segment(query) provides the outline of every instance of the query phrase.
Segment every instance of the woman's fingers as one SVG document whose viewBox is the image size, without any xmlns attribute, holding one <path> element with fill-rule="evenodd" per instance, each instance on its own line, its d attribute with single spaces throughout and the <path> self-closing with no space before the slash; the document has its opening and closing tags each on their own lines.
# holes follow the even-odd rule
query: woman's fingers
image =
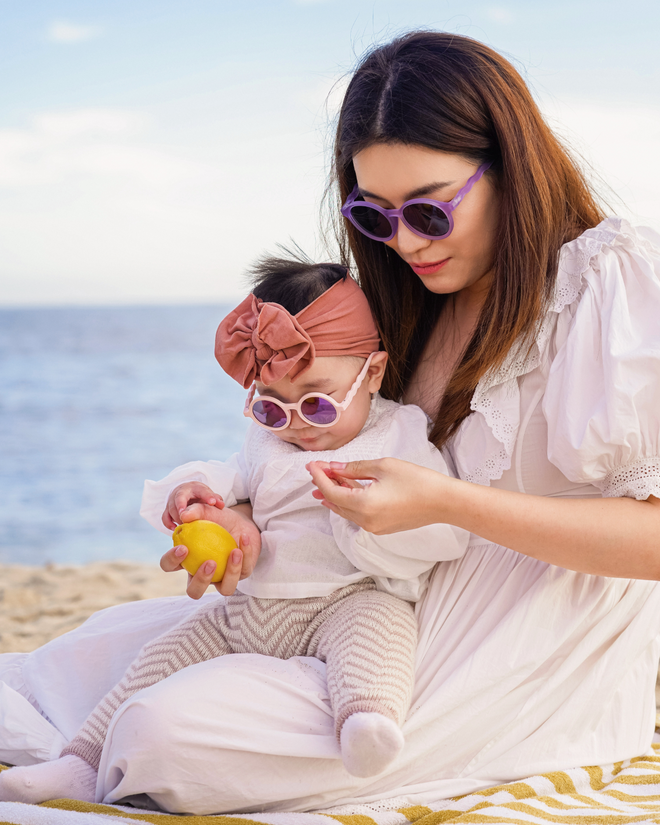
<svg viewBox="0 0 660 825">
<path fill-rule="evenodd" d="M 327 467 L 332 473 L 333 477 L 348 479 L 371 480 L 376 480 L 383 472 L 386 459 L 381 459 L 372 461 L 363 460 L 348 463 L 336 462 L 329 462 Z M 316 462 L 310 462 L 315 464 Z"/>
<path fill-rule="evenodd" d="M 318 497 L 321 498 L 321 504 L 325 507 L 338 515 L 343 516 L 349 518 L 345 511 L 341 511 L 339 507 L 328 500 L 322 499 L 322 494 Z"/>
<path fill-rule="evenodd" d="M 185 546 L 180 545 L 171 548 L 160 558 L 160 565 L 161 569 L 166 572 L 173 572 L 182 569 L 181 562 L 186 556 L 188 551 Z"/>
<path fill-rule="evenodd" d="M 327 500 L 340 505 L 348 504 L 351 496 L 360 495 L 365 489 L 361 484 L 343 483 L 344 479 L 343 470 L 341 476 L 337 476 L 337 472 L 334 468 L 330 468 L 330 475 L 327 468 L 317 466 L 317 462 L 311 462 L 306 466 L 312 477 L 312 480 L 322 495 L 313 494 L 315 498 Z M 364 464 L 373 462 L 354 462 Z M 361 476 L 353 476 L 353 478 L 361 478 Z M 372 479 L 374 475 L 366 477 Z"/>
<path fill-rule="evenodd" d="M 215 584 L 216 589 L 224 595 L 230 595 L 234 592 L 239 581 L 242 577 L 243 563 L 243 541 L 241 540 L 240 546 L 231 553 L 227 563 L 227 567 L 222 580 L 216 583 L 211 581 L 215 573 L 217 565 L 215 561 L 207 560 L 201 564 L 194 576 L 188 575 L 187 595 L 196 600 L 202 597 L 211 584 Z M 166 572 L 173 572 L 182 569 L 181 562 L 189 552 L 185 546 L 178 546 L 172 548 L 161 557 L 160 568 Z"/>
<path fill-rule="evenodd" d="M 233 550 L 229 557 L 224 575 L 222 580 L 215 584 L 216 589 L 223 595 L 228 596 L 234 593 L 241 578 L 244 554 L 243 541 L 239 541 L 239 547 Z"/>
<path fill-rule="evenodd" d="M 188 596 L 196 600 L 202 597 L 212 583 L 212 579 L 217 567 L 217 562 L 209 560 L 201 564 L 194 576 L 189 576 L 187 590 Z"/>
<path fill-rule="evenodd" d="M 243 555 L 240 578 L 243 579 L 251 575 L 256 565 L 259 555 L 260 547 L 254 544 L 249 533 L 245 532 L 241 536 L 239 540 L 239 547 Z"/>
<path fill-rule="evenodd" d="M 313 493 L 314 497 L 334 512 L 370 532 L 378 535 L 412 529 L 443 519 L 438 517 L 446 486 L 453 481 L 442 474 L 424 467 L 397 459 L 385 458 L 372 461 L 353 462 L 345 465 L 333 462 L 324 467 L 310 461 L 308 469 L 318 490 Z M 351 480 L 359 479 L 370 482 L 364 485 L 352 486 Z"/>
<path fill-rule="evenodd" d="M 194 485 L 188 484 L 177 489 L 170 497 L 167 509 L 162 518 L 165 525 L 173 530 L 177 525 L 177 519 L 184 523 L 204 518 L 214 521 L 229 530 L 234 537 L 238 537 L 238 547 L 231 553 L 221 582 L 213 583 L 218 591 L 224 595 L 230 595 L 235 592 L 238 582 L 252 573 L 259 557 L 261 538 L 259 530 L 251 519 L 251 506 L 244 504 L 225 509 L 224 501 L 214 494 L 207 496 L 208 501 L 193 501 L 188 495 Z M 189 575 L 187 593 L 192 599 L 199 599 L 206 591 L 216 570 L 216 563 L 210 560 L 203 563 L 193 577 Z M 181 563 L 189 551 L 182 545 L 170 549 L 161 557 L 160 566 L 166 573 L 182 569 Z M 176 495 L 186 493 L 186 506 L 180 514 L 176 510 Z"/>
</svg>

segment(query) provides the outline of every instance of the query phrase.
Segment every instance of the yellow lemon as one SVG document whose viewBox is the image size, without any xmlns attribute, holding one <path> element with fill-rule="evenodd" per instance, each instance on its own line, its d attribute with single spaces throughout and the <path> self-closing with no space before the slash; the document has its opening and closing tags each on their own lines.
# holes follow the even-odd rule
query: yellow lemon
<svg viewBox="0 0 660 825">
<path fill-rule="evenodd" d="M 214 522 L 206 520 L 198 520 L 177 526 L 172 535 L 174 546 L 185 545 L 188 549 L 188 554 L 181 564 L 191 575 L 195 574 L 200 566 L 207 560 L 216 561 L 217 567 L 211 582 L 217 582 L 221 580 L 224 574 L 230 552 L 238 546 L 230 533 Z"/>
</svg>

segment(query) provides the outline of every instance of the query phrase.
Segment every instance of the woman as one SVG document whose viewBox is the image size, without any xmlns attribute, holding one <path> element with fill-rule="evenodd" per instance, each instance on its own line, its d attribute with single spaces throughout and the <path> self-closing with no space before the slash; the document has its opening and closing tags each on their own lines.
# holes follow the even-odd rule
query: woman
<svg viewBox="0 0 660 825">
<path fill-rule="evenodd" d="M 322 663 L 308 659 L 282 661 L 251 656 L 229 657 L 194 666 L 135 696 L 114 718 L 100 768 L 98 798 L 110 802 L 145 792 L 167 810 L 193 812 L 300 810 L 399 797 L 392 805 L 421 804 L 550 770 L 622 760 L 647 750 L 653 731 L 660 609 L 660 390 L 656 373 L 660 348 L 660 251 L 624 223 L 603 217 L 583 179 L 543 121 L 520 76 L 498 54 L 473 40 L 437 33 L 413 33 L 367 55 L 350 83 L 339 119 L 335 163 L 344 215 L 345 254 L 352 253 L 391 358 L 385 393 L 422 406 L 433 420 L 431 439 L 452 457 L 461 480 L 442 479 L 416 466 L 388 459 L 361 466 L 309 466 L 323 503 L 375 532 L 391 532 L 438 521 L 460 525 L 475 534 L 464 558 L 439 564 L 418 611 L 420 638 L 416 686 L 402 758 L 376 779 L 356 780 L 343 771 L 332 729 Z M 151 624 L 140 606 L 122 606 L 14 665 L 14 689 L 42 710 L 66 737 L 119 675 L 144 641 L 179 619 L 188 608 L 175 599 Z M 62 666 L 90 650 L 104 670 L 79 688 L 67 709 L 51 698 L 72 682 Z M 252 566 L 254 551 L 233 560 L 221 588 L 229 593 Z M 211 575 L 200 570 L 188 589 L 196 597 L 207 587 Z M 121 649 L 113 673 L 99 644 Z M 259 543 L 244 514 L 240 516 L 255 552 Z M 172 551 L 162 559 L 165 570 L 179 567 Z M 103 634 L 121 618 L 126 629 Z M 374 479 L 366 489 L 352 479 Z"/>
</svg>

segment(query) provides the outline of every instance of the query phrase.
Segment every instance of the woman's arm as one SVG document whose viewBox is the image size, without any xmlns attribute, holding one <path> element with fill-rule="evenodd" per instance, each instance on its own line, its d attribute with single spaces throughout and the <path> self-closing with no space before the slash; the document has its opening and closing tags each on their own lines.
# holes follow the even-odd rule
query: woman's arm
<svg viewBox="0 0 660 825">
<path fill-rule="evenodd" d="M 395 458 L 369 462 L 355 462 L 347 465 L 331 464 L 331 470 L 324 471 L 313 462 L 307 466 L 318 489 L 314 494 L 330 509 L 375 534 L 396 532 L 436 522 L 453 524 L 493 542 L 548 563 L 585 573 L 614 577 L 660 580 L 660 499 L 651 496 L 644 502 L 629 498 L 577 499 L 550 498 L 500 490 L 454 479 Z M 352 485 L 351 479 L 372 479 L 370 486 Z"/>
</svg>

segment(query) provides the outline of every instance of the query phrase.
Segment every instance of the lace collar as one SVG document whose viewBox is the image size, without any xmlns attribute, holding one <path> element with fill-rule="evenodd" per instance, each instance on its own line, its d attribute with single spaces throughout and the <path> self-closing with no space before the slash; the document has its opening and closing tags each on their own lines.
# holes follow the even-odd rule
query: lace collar
<svg viewBox="0 0 660 825">
<path fill-rule="evenodd" d="M 588 269 L 594 256 L 598 255 L 603 247 L 611 244 L 622 231 L 632 231 L 627 222 L 619 218 L 608 218 L 562 247 L 559 259 L 558 273 L 553 301 L 541 324 L 532 345 L 514 345 L 504 363 L 497 369 L 483 376 L 476 388 L 471 403 L 472 414 L 463 423 L 449 446 L 450 451 L 462 479 L 486 485 L 492 480 L 500 478 L 505 470 L 509 469 L 520 422 L 520 393 L 517 379 L 531 372 L 539 366 L 545 354 L 559 314 L 578 299 L 583 288 L 584 274 Z M 475 431 L 476 426 L 483 428 L 483 420 L 488 428 L 487 444 Z"/>
</svg>

